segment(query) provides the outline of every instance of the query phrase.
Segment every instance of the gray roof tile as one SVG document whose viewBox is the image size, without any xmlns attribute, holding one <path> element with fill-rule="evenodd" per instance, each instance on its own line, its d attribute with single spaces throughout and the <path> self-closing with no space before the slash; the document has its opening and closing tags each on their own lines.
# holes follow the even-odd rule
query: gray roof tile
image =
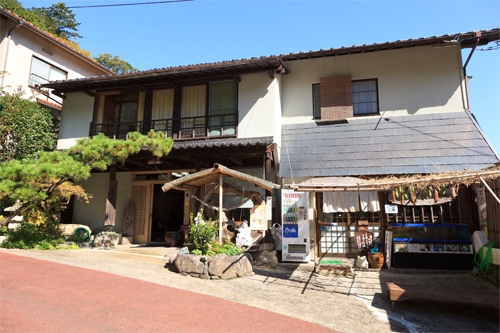
<svg viewBox="0 0 500 333">
<path fill-rule="evenodd" d="M 487 142 L 470 114 L 463 112 L 413 115 L 381 118 L 377 117 L 354 118 L 340 124 L 323 124 L 313 123 L 283 125 L 280 177 L 349 176 L 430 173 L 449 171 L 478 170 L 499 162 L 499 158 Z"/>
</svg>

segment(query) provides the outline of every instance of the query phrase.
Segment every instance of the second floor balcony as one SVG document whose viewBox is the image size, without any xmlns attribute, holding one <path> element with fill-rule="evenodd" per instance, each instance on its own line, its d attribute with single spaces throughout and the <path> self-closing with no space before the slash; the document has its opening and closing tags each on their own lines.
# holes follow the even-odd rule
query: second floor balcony
<svg viewBox="0 0 500 333">
<path fill-rule="evenodd" d="M 125 139 L 128 133 L 137 131 L 143 134 L 147 134 L 151 130 L 164 132 L 166 136 L 176 140 L 187 140 L 219 137 L 236 137 L 236 131 L 238 119 L 237 112 L 223 114 L 204 116 L 161 119 L 133 121 L 109 122 L 105 122 L 101 123 L 91 122 L 89 135 L 92 136 L 102 133 L 109 137 L 119 139 Z"/>
</svg>

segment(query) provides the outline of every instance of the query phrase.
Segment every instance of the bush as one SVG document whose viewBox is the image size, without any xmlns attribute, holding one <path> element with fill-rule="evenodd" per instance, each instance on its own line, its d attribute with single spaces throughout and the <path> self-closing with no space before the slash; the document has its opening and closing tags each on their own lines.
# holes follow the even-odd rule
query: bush
<svg viewBox="0 0 500 333">
<path fill-rule="evenodd" d="M 238 255 L 239 255 L 245 252 L 242 248 L 238 247 L 233 243 L 227 243 L 227 242 L 221 245 L 220 243 L 216 242 L 214 243 L 213 243 L 212 247 L 209 251 L 208 255 L 224 254 L 229 256 Z"/>
<path fill-rule="evenodd" d="M 242 254 L 246 251 L 236 246 L 234 243 L 228 242 L 223 243 L 215 242 L 215 237 L 218 231 L 218 220 L 213 221 L 209 218 L 207 222 L 203 217 L 203 210 L 200 211 L 195 218 L 193 214 L 190 215 L 190 222 L 191 220 L 189 231 L 190 238 L 194 245 L 194 249 L 190 253 L 197 255 L 205 255 L 214 256 L 218 254 L 225 254 L 229 256 Z"/>
<path fill-rule="evenodd" d="M 194 246 L 193 254 L 207 255 L 213 244 L 218 230 L 217 221 L 213 221 L 210 219 L 207 221 L 204 220 L 203 215 L 203 210 L 200 211 L 195 218 L 193 214 L 190 215 L 190 219 L 189 234 Z"/>
<path fill-rule="evenodd" d="M 53 249 L 57 249 L 59 245 L 65 241 L 56 235 L 47 233 L 46 225 L 39 226 L 29 223 L 22 223 L 18 229 L 14 230 L 4 230 L 3 233 L 9 237 L 0 246 L 5 248 L 34 249 L 32 248 L 46 250 Z"/>
</svg>

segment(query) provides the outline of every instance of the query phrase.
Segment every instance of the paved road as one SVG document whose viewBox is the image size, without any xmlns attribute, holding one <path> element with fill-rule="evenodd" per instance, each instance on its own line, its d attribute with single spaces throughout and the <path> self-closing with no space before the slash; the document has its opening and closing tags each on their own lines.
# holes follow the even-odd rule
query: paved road
<svg viewBox="0 0 500 333">
<path fill-rule="evenodd" d="M 210 296 L 98 271 L 5 253 L 0 253 L 0 332 L 169 332 L 335 332 L 327 328 L 272 312 Z"/>
</svg>

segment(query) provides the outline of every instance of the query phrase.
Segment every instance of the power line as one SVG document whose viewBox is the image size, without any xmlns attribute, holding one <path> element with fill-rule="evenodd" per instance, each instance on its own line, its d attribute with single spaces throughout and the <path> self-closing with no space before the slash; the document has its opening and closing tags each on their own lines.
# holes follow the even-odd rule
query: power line
<svg viewBox="0 0 500 333">
<path fill-rule="evenodd" d="M 193 0 L 168 0 L 164 1 L 157 1 L 145 2 L 135 3 L 115 4 L 94 5 L 78 6 L 69 6 L 65 8 L 72 9 L 90 8 L 109 7 L 127 6 L 142 5 L 149 5 L 158 4 L 171 3 L 180 2 L 195 1 Z"/>
</svg>

